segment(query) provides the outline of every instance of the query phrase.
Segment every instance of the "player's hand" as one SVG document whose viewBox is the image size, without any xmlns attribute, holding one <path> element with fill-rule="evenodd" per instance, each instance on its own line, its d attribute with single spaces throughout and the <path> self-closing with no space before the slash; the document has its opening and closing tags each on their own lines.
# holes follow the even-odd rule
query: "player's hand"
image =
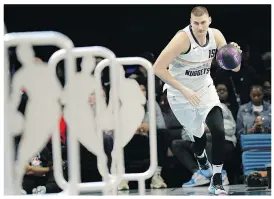
<svg viewBox="0 0 274 199">
<path fill-rule="evenodd" d="M 181 91 L 184 96 L 191 104 L 195 106 L 199 105 L 200 101 L 200 98 L 198 94 L 190 89 L 185 87 L 182 91 Z"/>
<path fill-rule="evenodd" d="M 235 47 L 239 49 L 237 50 L 241 51 L 239 52 L 242 53 L 242 50 L 241 50 L 239 45 L 237 43 L 233 42 L 232 42 L 229 44 Z"/>
<path fill-rule="evenodd" d="M 241 50 L 239 45 L 237 43 L 233 42 L 232 42 L 229 44 L 237 48 L 240 52 L 241 54 L 242 52 L 242 50 Z M 234 72 L 239 72 L 241 67 L 240 64 L 239 66 L 232 70 Z"/>
</svg>

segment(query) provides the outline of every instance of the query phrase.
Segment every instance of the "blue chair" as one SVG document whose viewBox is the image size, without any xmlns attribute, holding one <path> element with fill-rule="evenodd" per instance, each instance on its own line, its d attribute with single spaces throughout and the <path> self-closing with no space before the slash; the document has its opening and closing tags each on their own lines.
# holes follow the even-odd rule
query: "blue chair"
<svg viewBox="0 0 274 199">
<path fill-rule="evenodd" d="M 271 164 L 271 134 L 242 134 L 240 139 L 243 152 L 242 157 L 243 171 L 245 176 L 249 174 L 248 173 L 252 171 L 265 170 L 265 165 L 267 164 Z"/>
<path fill-rule="evenodd" d="M 240 138 L 242 150 L 244 151 L 252 149 L 270 149 L 271 147 L 271 134 L 241 134 L 241 136 Z"/>
<path fill-rule="evenodd" d="M 247 175 L 250 171 L 254 171 L 265 170 L 267 164 L 271 164 L 271 150 L 250 150 L 243 152 L 242 157 L 243 169 L 244 175 Z"/>
</svg>

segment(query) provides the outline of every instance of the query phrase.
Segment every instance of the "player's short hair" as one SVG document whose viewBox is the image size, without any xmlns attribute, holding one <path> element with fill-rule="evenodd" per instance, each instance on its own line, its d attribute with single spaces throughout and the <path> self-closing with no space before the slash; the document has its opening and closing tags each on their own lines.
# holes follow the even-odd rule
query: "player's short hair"
<svg viewBox="0 0 274 199">
<path fill-rule="evenodd" d="M 191 12 L 191 14 L 192 14 L 197 17 L 199 17 L 205 14 L 209 15 L 207 8 L 206 8 L 202 6 L 197 6 L 193 8 Z"/>
</svg>

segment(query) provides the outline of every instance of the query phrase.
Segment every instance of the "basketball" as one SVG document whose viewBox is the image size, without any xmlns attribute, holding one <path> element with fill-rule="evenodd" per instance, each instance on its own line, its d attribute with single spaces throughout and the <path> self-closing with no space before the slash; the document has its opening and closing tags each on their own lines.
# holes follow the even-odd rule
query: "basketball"
<svg viewBox="0 0 274 199">
<path fill-rule="evenodd" d="M 216 60 L 219 66 L 224 69 L 227 70 L 232 70 L 234 69 L 241 64 L 242 56 L 241 58 L 241 53 L 239 49 L 230 44 L 227 44 L 220 48 L 217 53 Z"/>
</svg>

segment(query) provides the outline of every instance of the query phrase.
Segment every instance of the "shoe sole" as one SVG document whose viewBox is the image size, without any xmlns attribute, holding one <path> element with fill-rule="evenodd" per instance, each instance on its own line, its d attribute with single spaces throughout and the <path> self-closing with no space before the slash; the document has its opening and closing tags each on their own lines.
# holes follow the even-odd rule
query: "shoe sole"
<svg viewBox="0 0 274 199">
<path fill-rule="evenodd" d="M 199 186 L 206 185 L 210 183 L 210 180 L 207 181 L 209 182 L 200 183 L 200 184 L 186 185 L 182 185 L 183 188 L 194 187 Z"/>
<path fill-rule="evenodd" d="M 215 189 L 213 187 L 209 187 L 208 189 L 209 193 L 217 196 L 225 196 L 229 195 L 227 192 L 223 193 L 225 192 L 219 193 L 220 194 L 215 193 Z"/>
<path fill-rule="evenodd" d="M 151 189 L 157 189 L 166 188 L 168 187 L 164 185 L 160 186 L 156 186 L 151 184 L 151 186 L 150 184 Z"/>
</svg>

